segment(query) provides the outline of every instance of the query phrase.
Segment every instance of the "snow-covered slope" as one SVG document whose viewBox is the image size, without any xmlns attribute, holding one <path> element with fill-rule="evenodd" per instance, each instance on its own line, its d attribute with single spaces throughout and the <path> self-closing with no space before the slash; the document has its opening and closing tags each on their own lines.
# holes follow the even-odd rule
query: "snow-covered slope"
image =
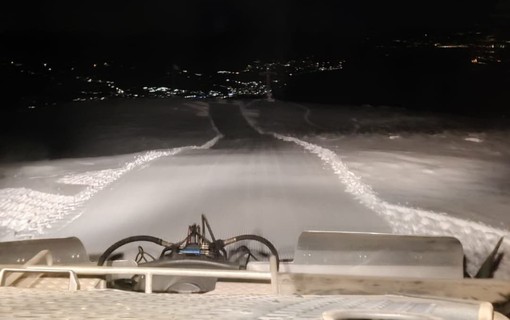
<svg viewBox="0 0 510 320">
<path fill-rule="evenodd" d="M 130 171 L 142 168 L 158 158 L 172 156 L 187 150 L 206 149 L 210 148 L 222 137 L 210 120 L 205 123 L 211 128 L 203 128 L 201 121 L 191 125 L 196 132 L 202 132 L 202 137 L 193 137 L 197 145 L 185 145 L 181 143 L 192 140 L 183 132 L 169 129 L 171 125 L 150 128 L 165 133 L 169 137 L 165 144 L 183 145 L 167 149 L 153 150 L 118 156 L 40 161 L 5 165 L 2 169 L 4 178 L 0 182 L 0 240 L 6 240 L 39 237 L 68 224 L 80 216 L 83 208 L 89 200 Z M 168 109 L 175 117 L 182 118 L 181 109 L 190 110 L 198 117 L 208 117 L 208 108 L 206 103 L 184 103 L 171 101 L 161 116 L 169 118 Z M 108 126 L 98 129 L 93 121 L 86 130 L 94 133 L 96 137 L 92 136 L 86 140 L 87 145 L 93 143 L 94 138 L 101 137 L 119 127 L 119 123 L 112 123 Z M 98 141 L 102 144 L 125 144 L 128 151 L 131 141 L 144 137 L 137 136 L 120 141 L 114 133 L 109 141 Z M 145 123 L 141 116 L 137 127 L 154 125 L 151 123 Z M 145 107 L 143 101 L 139 106 L 139 114 L 143 115 Z M 212 138 L 209 131 L 216 133 Z"/>
<path fill-rule="evenodd" d="M 407 234 L 452 235 L 461 239 L 467 255 L 469 272 L 474 273 L 500 236 L 507 237 L 502 247 L 506 254 L 497 277 L 510 278 L 509 245 L 510 161 L 509 132 L 503 128 L 475 127 L 468 120 L 404 112 L 390 108 L 324 106 L 262 101 L 219 103 L 168 100 L 158 102 L 159 108 L 147 108 L 154 100 L 131 102 L 128 131 L 118 122 L 92 122 L 76 131 L 87 132 L 82 145 L 90 145 L 96 156 L 3 164 L 0 169 L 0 241 L 34 237 L 79 235 L 95 254 L 123 236 L 146 233 L 177 241 L 187 224 L 195 222 L 200 213 L 208 214 L 220 236 L 252 232 L 271 238 L 286 254 L 291 253 L 299 232 L 307 228 L 337 230 L 393 232 Z M 107 148 L 110 143 L 122 150 L 138 151 L 112 155 Z M 140 151 L 140 141 L 150 140 L 145 151 Z M 106 152 L 102 156 L 94 146 L 95 140 Z M 239 114 L 239 105 L 252 130 Z M 156 134 L 157 140 L 146 138 L 148 134 Z"/>
<path fill-rule="evenodd" d="M 358 201 L 386 219 L 390 224 L 394 233 L 402 234 L 447 235 L 457 237 L 462 243 L 468 259 L 468 272 L 474 274 L 500 238 L 505 237 L 502 250 L 505 254 L 497 275 L 510 279 L 510 217 L 507 212 L 510 208 L 509 157 L 510 143 L 504 138 L 510 135 L 508 131 L 470 133 L 468 124 L 457 123 L 456 132 L 448 132 L 448 126 L 443 126 L 430 116 L 414 117 L 410 118 L 393 110 L 391 117 L 376 109 L 367 114 L 365 107 L 342 114 L 346 110 L 316 107 L 318 111 L 329 115 L 313 117 L 313 110 L 306 106 L 296 104 L 253 102 L 243 107 L 244 113 L 250 124 L 260 132 L 272 135 L 278 139 L 296 144 L 319 157 L 324 163 L 332 168 L 345 187 L 345 191 L 353 195 Z M 349 122 L 354 122 L 355 130 L 360 130 L 359 122 L 365 122 L 363 130 L 370 126 L 371 131 L 362 133 L 353 132 Z M 476 151 L 469 144 L 483 144 L 491 135 L 496 137 L 489 146 L 484 145 Z M 398 148 L 394 140 L 404 140 Z"/>
</svg>

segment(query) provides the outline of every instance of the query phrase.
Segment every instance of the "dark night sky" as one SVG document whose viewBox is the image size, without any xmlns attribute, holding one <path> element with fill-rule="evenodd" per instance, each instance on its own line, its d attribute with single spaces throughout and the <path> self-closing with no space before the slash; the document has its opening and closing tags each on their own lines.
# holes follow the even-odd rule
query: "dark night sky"
<svg viewBox="0 0 510 320">
<path fill-rule="evenodd" d="M 457 84 L 471 66 L 471 53 L 467 50 L 431 51 L 427 49 L 383 52 L 392 39 L 423 40 L 426 32 L 432 41 L 451 41 L 444 37 L 462 31 L 480 31 L 479 39 L 493 33 L 500 39 L 510 39 L 510 0 L 307 0 L 265 0 L 253 1 L 243 0 L 163 1 L 105 0 L 71 1 L 67 0 L 39 1 L 19 1 L 2 2 L 0 13 L 0 61 L 21 61 L 39 65 L 44 62 L 85 66 L 104 61 L 119 67 L 119 79 L 151 79 L 165 70 L 175 70 L 176 66 L 202 73 L 228 68 L 236 71 L 255 60 L 287 60 L 309 56 L 326 61 L 347 60 L 345 70 L 351 68 L 360 78 L 373 78 L 374 74 L 385 80 L 374 82 L 375 91 L 386 93 L 392 90 L 379 89 L 380 84 L 394 81 L 396 89 L 411 76 L 421 78 L 413 83 L 431 83 L 443 78 L 445 84 Z M 494 97 L 493 91 L 506 92 L 508 58 L 503 56 L 505 63 L 494 65 L 498 75 L 482 76 L 472 75 L 486 87 L 489 96 Z M 438 96 L 455 91 L 457 87 L 437 88 Z M 124 76 L 124 70 L 136 70 L 130 78 Z M 10 85 L 11 79 L 6 76 L 4 82 Z M 336 85 L 338 79 L 325 82 Z M 322 87 L 318 82 L 309 80 L 317 87 Z M 360 85 L 360 92 L 366 92 L 365 88 Z M 335 92 L 324 85 L 327 92 Z M 458 97 L 451 93 L 452 101 Z M 410 100 L 416 98 L 410 93 Z"/>
<path fill-rule="evenodd" d="M 299 30 L 313 33 L 333 31 L 343 33 L 418 27 L 433 28 L 453 28 L 469 26 L 476 22 L 484 22 L 492 14 L 498 14 L 508 7 L 508 0 L 492 0 L 484 1 L 462 0 L 392 1 L 365 0 L 357 1 L 213 1 L 112 1 L 65 1 L 58 0 L 33 2 L 21 1 L 2 4 L 0 30 L 32 30 L 36 29 L 63 32 L 97 32 L 113 35 L 128 35 L 140 33 L 158 31 L 190 35 L 223 33 L 232 28 L 238 28 L 243 31 L 252 32 L 294 32 Z"/>
<path fill-rule="evenodd" d="M 346 1 L 211 1 L 135 1 L 131 0 L 119 1 L 68 1 L 56 0 L 35 2 L 20 1 L 3 3 L 0 15 L 0 32 L 26 30 L 37 30 L 63 32 L 95 32 L 108 35 L 130 35 L 151 32 L 162 32 L 189 35 L 209 35 L 245 32 L 249 35 L 263 33 L 290 34 L 298 32 L 311 33 L 330 32 L 341 35 L 345 34 L 384 31 L 394 31 L 411 28 L 460 28 L 469 27 L 476 23 L 483 23 L 495 15 L 508 15 L 509 0 L 474 1 L 470 0 L 386 1 L 374 0 Z"/>
<path fill-rule="evenodd" d="M 483 27 L 505 29 L 501 25 L 509 20 L 510 0 L 438 0 L 418 1 L 400 0 L 382 1 L 378 0 L 324 1 L 222 1 L 218 0 L 196 1 L 68 1 L 57 0 L 53 1 L 20 1 L 3 3 L 0 13 L 0 35 L 10 36 L 10 49 L 28 52 L 44 52 L 53 48 L 53 52 L 72 51 L 90 55 L 112 51 L 121 47 L 124 53 L 128 48 L 135 54 L 141 51 L 168 54 L 177 52 L 196 60 L 212 59 L 212 56 L 233 58 L 263 52 L 275 57 L 291 56 L 295 54 L 314 52 L 319 53 L 330 52 L 334 53 L 341 47 L 369 36 L 399 37 L 426 31 L 447 32 Z"/>
</svg>

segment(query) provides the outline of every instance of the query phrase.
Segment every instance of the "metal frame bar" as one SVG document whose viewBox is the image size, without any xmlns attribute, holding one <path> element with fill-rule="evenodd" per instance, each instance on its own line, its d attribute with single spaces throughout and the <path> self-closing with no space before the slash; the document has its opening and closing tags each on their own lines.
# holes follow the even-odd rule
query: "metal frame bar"
<svg viewBox="0 0 510 320">
<path fill-rule="evenodd" d="M 208 277 L 217 278 L 246 280 L 266 280 L 270 281 L 274 292 L 278 294 L 278 286 L 276 266 L 276 259 L 272 256 L 270 261 L 270 272 L 247 271 L 239 270 L 194 269 L 170 268 L 123 267 L 89 266 L 52 266 L 48 267 L 28 266 L 21 268 L 5 268 L 0 271 L 0 286 L 3 286 L 3 280 L 5 272 L 23 272 L 46 273 L 69 273 L 71 282 L 76 278 L 77 287 L 79 287 L 77 275 L 102 275 L 125 274 L 145 275 L 145 293 L 152 293 L 152 281 L 154 275 L 171 276 Z M 72 290 L 70 282 L 70 290 Z"/>
</svg>

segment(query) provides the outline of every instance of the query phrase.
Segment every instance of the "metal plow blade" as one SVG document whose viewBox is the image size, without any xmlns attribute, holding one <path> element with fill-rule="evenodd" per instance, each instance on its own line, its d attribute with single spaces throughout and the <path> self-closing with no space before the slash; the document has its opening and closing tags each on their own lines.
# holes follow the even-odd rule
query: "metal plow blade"
<svg viewBox="0 0 510 320">
<path fill-rule="evenodd" d="M 439 237 L 417 236 L 365 233 L 339 232 L 305 231 L 299 237 L 291 272 L 300 273 L 331 274 L 362 276 L 403 277 L 420 278 L 437 278 L 458 279 L 463 278 L 463 249 L 460 241 L 452 237 Z"/>
<path fill-rule="evenodd" d="M 22 265 L 26 264 L 35 257 L 42 252 L 49 252 L 47 259 L 51 259 L 50 264 L 60 265 L 67 264 L 81 264 L 91 262 L 81 241 L 75 237 L 68 238 L 50 239 L 28 240 L 5 242 L 0 242 L 0 265 Z"/>
</svg>

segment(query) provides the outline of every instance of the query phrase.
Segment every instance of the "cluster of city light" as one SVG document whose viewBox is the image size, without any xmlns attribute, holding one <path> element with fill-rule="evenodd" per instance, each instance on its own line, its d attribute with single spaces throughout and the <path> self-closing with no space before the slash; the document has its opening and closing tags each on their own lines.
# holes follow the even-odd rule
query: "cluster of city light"
<svg viewBox="0 0 510 320">
<path fill-rule="evenodd" d="M 173 79 L 165 86 L 147 86 L 127 89 L 121 88 L 113 80 L 105 80 L 100 78 L 99 70 L 112 67 L 112 63 L 101 61 L 79 66 L 75 65 L 61 65 L 42 62 L 38 65 L 27 66 L 20 62 L 12 60 L 6 62 L 25 74 L 52 77 L 58 82 L 69 81 L 58 78 L 63 75 L 63 79 L 71 75 L 74 80 L 77 91 L 73 101 L 77 102 L 103 100 L 116 97 L 128 98 L 145 97 L 179 97 L 192 99 L 215 98 L 233 98 L 247 96 L 264 96 L 273 90 L 272 86 L 285 86 L 288 78 L 300 74 L 328 71 L 341 70 L 343 61 L 318 61 L 312 58 L 298 60 L 265 62 L 255 61 L 238 70 L 219 70 L 211 74 L 206 74 L 186 69 L 174 68 L 172 72 L 167 72 L 167 75 L 174 74 Z M 187 81 L 192 80 L 191 89 L 189 82 L 185 90 L 179 84 L 181 79 Z M 194 89 L 195 86 L 203 88 L 206 80 L 208 89 Z M 179 78 L 174 78 L 176 73 Z M 33 109 L 32 103 L 29 107 Z"/>
<path fill-rule="evenodd" d="M 142 88 L 146 96 L 163 98 L 168 97 L 177 97 L 197 99 L 204 98 L 233 98 L 247 96 L 265 96 L 272 91 L 271 86 L 276 85 L 285 86 L 288 78 L 299 74 L 319 72 L 341 70 L 343 66 L 344 61 L 318 61 L 312 58 L 308 58 L 303 60 L 295 60 L 280 62 L 268 62 L 254 61 L 241 70 L 219 70 L 211 74 L 198 73 L 187 69 L 176 70 L 178 76 L 182 79 L 190 79 L 194 81 L 196 85 L 203 84 L 204 78 L 211 82 L 208 85 L 215 89 L 206 90 L 180 89 L 176 83 L 180 82 L 174 78 L 171 82 L 175 85 L 171 87 L 165 86 L 160 86 L 154 87 L 146 86 Z"/>
<path fill-rule="evenodd" d="M 116 85 L 114 81 L 97 79 L 88 76 L 84 77 L 80 76 L 76 76 L 75 78 L 89 84 L 98 84 L 98 87 L 103 90 L 98 91 L 96 90 L 83 90 L 79 93 L 82 95 L 72 100 L 76 102 L 91 101 L 101 101 L 113 97 L 124 97 L 128 96 L 125 91 Z M 136 95 L 133 96 L 136 97 Z"/>
<path fill-rule="evenodd" d="M 168 96 L 174 96 L 188 94 L 188 91 L 186 90 L 161 86 L 162 87 L 146 87 L 146 86 L 141 89 L 148 91 L 148 93 L 152 93 L 161 94 Z"/>
<path fill-rule="evenodd" d="M 233 98 L 247 96 L 265 96 L 272 91 L 271 85 L 278 85 L 285 86 L 287 78 L 300 74 L 317 72 L 341 70 L 343 66 L 344 61 L 318 61 L 311 58 L 307 58 L 303 60 L 295 60 L 280 62 L 268 62 L 254 61 L 241 70 L 219 70 L 211 74 L 198 73 L 187 69 L 174 69 L 182 79 L 190 79 L 194 81 L 196 85 L 203 84 L 204 78 L 211 82 L 211 90 L 205 90 L 183 89 L 176 84 L 180 82 L 176 79 L 172 80 L 173 86 L 144 86 L 142 96 L 146 96 L 163 98 L 170 97 L 178 97 L 194 99 L 213 98 Z M 269 80 L 266 78 L 268 71 L 270 74 Z"/>
<path fill-rule="evenodd" d="M 221 70 L 216 72 L 218 73 L 216 74 L 233 74 L 237 75 L 240 73 L 237 71 L 231 71 L 225 70 Z"/>
<path fill-rule="evenodd" d="M 226 90 L 226 96 L 229 97 L 252 96 L 261 96 L 266 94 L 268 89 L 265 84 L 261 81 L 250 81 L 244 82 L 246 81 L 232 80 L 231 85 L 225 86 L 220 86 Z"/>
<path fill-rule="evenodd" d="M 218 70 L 215 77 L 216 85 L 220 87 L 227 97 L 248 96 L 265 96 L 272 91 L 274 85 L 285 86 L 288 78 L 301 74 L 320 72 L 342 70 L 344 61 L 343 60 L 333 61 L 319 61 L 313 58 L 308 58 L 299 60 L 263 62 L 259 60 L 254 61 L 248 64 L 241 70 Z"/>
<path fill-rule="evenodd" d="M 501 55 L 501 50 L 505 49 L 510 41 L 508 40 L 499 39 L 494 35 L 489 34 L 489 35 L 479 32 L 461 33 L 463 32 L 447 36 L 443 36 L 439 38 L 426 34 L 421 38 L 413 40 L 392 40 L 393 46 L 408 48 L 424 48 L 433 47 L 439 49 L 464 50 L 468 50 L 471 54 L 470 62 L 473 64 L 494 64 L 502 62 Z"/>
<path fill-rule="evenodd" d="M 163 86 L 153 87 L 144 86 L 142 89 L 146 92 L 145 96 L 156 98 L 180 97 L 188 99 L 198 99 L 210 97 L 210 94 L 204 92 L 199 90 L 189 90 L 176 88 L 172 88 Z M 215 92 L 212 93 L 215 94 Z"/>
<path fill-rule="evenodd" d="M 72 100 L 78 102 L 100 100 L 104 100 L 113 97 L 125 97 L 127 96 L 136 97 L 136 94 L 127 94 L 125 90 L 116 85 L 114 81 L 97 79 L 97 76 L 89 75 L 95 73 L 95 69 L 102 67 L 105 68 L 110 66 L 109 62 L 93 63 L 88 65 L 81 73 L 77 71 L 78 67 L 72 65 L 44 62 L 28 64 L 12 60 L 8 63 L 19 72 L 26 75 L 43 78 L 55 83 L 55 85 L 69 84 L 69 76 L 71 75 L 77 90 L 77 96 Z M 29 109 L 36 109 L 35 103 L 31 103 L 26 107 Z M 59 99 L 55 97 L 41 97 L 42 99 Z M 49 105 L 47 101 L 40 101 L 39 104 Z M 53 101 L 52 105 L 56 105 Z"/>
<path fill-rule="evenodd" d="M 281 78 L 288 76 L 294 76 L 299 74 L 329 71 L 342 70 L 344 61 L 343 60 L 335 61 L 318 61 L 312 58 L 307 58 L 302 60 L 297 60 L 270 62 L 255 61 L 249 64 L 243 69 L 242 73 L 259 73 L 269 71 L 274 72 Z M 224 70 L 223 73 L 227 73 Z"/>
<path fill-rule="evenodd" d="M 189 90 L 165 87 L 143 87 L 143 89 L 146 93 L 146 96 L 158 98 L 177 97 L 181 97 L 187 99 L 223 98 L 221 99 L 245 96 L 262 96 L 267 92 L 265 86 L 260 82 L 253 81 L 245 83 L 240 81 L 232 81 L 239 86 L 216 84 L 218 85 L 213 85 L 217 88 L 206 91 L 198 90 Z"/>
</svg>

